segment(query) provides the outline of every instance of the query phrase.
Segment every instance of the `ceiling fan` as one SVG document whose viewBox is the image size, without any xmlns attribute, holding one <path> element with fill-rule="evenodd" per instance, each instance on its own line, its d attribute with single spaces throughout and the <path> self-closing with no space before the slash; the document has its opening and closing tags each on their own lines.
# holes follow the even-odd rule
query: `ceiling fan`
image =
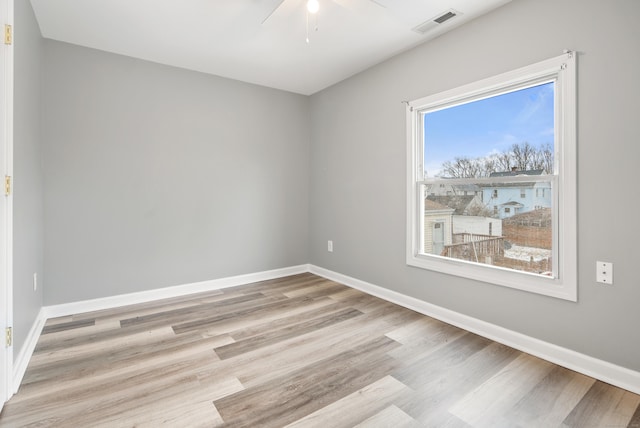
<svg viewBox="0 0 640 428">
<path fill-rule="evenodd" d="M 324 0 L 327 1 L 331 1 L 341 6 L 349 8 L 353 8 L 357 6 L 357 3 L 367 2 L 376 4 L 378 6 L 384 8 L 384 6 L 375 0 Z M 261 24 L 265 24 L 276 12 L 276 11 L 286 3 L 296 2 L 296 0 L 273 0 L 274 5 L 267 14 L 262 21 Z M 305 1 L 307 13 L 313 15 L 319 11 L 320 7 L 320 0 L 303 0 Z"/>
<path fill-rule="evenodd" d="M 278 12 L 280 8 L 287 8 L 289 12 L 304 8 L 306 16 L 306 43 L 310 44 L 310 32 L 318 31 L 318 12 L 321 7 L 321 2 L 328 6 L 328 2 L 349 10 L 356 11 L 358 15 L 364 16 L 368 15 L 365 11 L 371 12 L 372 7 L 377 9 L 376 14 L 386 13 L 386 7 L 376 0 L 270 0 L 272 7 L 268 9 L 268 13 L 261 22 L 262 26 L 266 23 Z M 267 9 L 268 4 L 264 4 L 264 9 Z"/>
</svg>

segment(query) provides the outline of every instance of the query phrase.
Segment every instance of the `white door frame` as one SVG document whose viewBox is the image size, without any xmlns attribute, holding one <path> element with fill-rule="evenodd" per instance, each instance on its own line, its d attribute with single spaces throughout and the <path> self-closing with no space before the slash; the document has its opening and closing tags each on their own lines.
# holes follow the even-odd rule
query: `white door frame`
<svg viewBox="0 0 640 428">
<path fill-rule="evenodd" d="M 0 167 L 0 176 L 2 180 L 2 190 L 0 194 L 0 323 L 1 330 L 0 353 L 0 411 L 4 403 L 14 394 L 13 377 L 13 344 L 6 346 L 5 337 L 5 329 L 13 325 L 13 271 L 13 220 L 12 216 L 13 196 L 12 188 L 8 196 L 5 196 L 4 182 L 5 176 L 13 177 L 13 57 L 14 53 L 13 44 L 7 45 L 4 40 L 5 24 L 13 26 L 13 12 L 14 0 L 0 0 L 0 24 L 3 36 L 0 47 Z"/>
</svg>

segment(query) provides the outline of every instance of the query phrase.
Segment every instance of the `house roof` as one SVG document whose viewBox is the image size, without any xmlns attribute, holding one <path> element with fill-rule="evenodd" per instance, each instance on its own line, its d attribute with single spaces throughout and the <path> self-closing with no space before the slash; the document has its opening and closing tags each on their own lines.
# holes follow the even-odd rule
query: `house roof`
<svg viewBox="0 0 640 428">
<path fill-rule="evenodd" d="M 500 172 L 493 172 L 488 176 L 491 177 L 503 177 L 507 176 L 530 175 L 541 175 L 545 171 L 542 169 L 538 169 L 534 170 L 516 170 Z"/>
<path fill-rule="evenodd" d="M 480 188 L 477 184 L 473 183 L 465 184 L 460 183 L 458 184 L 449 184 L 449 185 L 452 189 L 465 191 L 475 191 L 480 190 Z M 446 180 L 450 179 L 454 179 L 457 177 L 440 177 L 441 179 Z"/>
<path fill-rule="evenodd" d="M 463 215 L 465 211 L 469 205 L 476 196 L 470 195 L 430 195 L 427 197 L 427 201 L 435 203 L 453 209 L 455 215 Z"/>
<path fill-rule="evenodd" d="M 480 186 L 476 184 L 456 184 L 458 185 L 453 185 L 453 186 L 456 190 L 467 191 L 476 191 L 480 190 Z"/>
<path fill-rule="evenodd" d="M 451 208 L 428 198 L 426 199 L 425 200 L 425 211 L 443 211 L 447 210 L 452 212 L 455 211 Z"/>
<path fill-rule="evenodd" d="M 518 170 L 499 172 L 492 172 L 489 177 L 513 177 L 525 175 L 529 176 L 538 175 L 543 175 L 544 169 L 537 169 L 535 170 Z M 526 187 L 529 188 L 535 186 L 536 182 L 519 182 L 517 183 L 499 183 L 481 184 L 480 187 L 485 188 L 501 188 L 505 187 L 516 188 L 522 188 Z"/>
<path fill-rule="evenodd" d="M 499 205 L 502 206 L 510 206 L 523 207 L 524 205 L 518 202 L 514 201 L 510 201 Z"/>
</svg>

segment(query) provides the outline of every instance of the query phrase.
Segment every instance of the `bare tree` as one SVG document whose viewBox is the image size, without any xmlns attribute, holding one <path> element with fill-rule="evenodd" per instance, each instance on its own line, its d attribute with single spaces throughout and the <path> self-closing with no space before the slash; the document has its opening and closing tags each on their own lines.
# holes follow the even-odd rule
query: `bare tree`
<svg viewBox="0 0 640 428">
<path fill-rule="evenodd" d="M 497 170 L 497 162 L 495 158 L 493 157 L 487 157 L 482 160 L 482 171 L 480 176 L 483 177 L 489 177 L 489 175 L 493 172 Z"/>
<path fill-rule="evenodd" d="M 540 152 L 543 159 L 543 167 L 545 174 L 552 174 L 554 170 L 554 154 L 553 149 L 551 145 L 547 143 L 547 144 L 540 148 Z"/>
<path fill-rule="evenodd" d="M 533 152 L 533 156 L 531 164 L 529 168 L 532 169 L 542 169 L 545 174 L 549 174 L 553 173 L 553 151 L 550 144 L 546 144 Z"/>
<path fill-rule="evenodd" d="M 533 161 L 535 157 L 536 149 L 528 142 L 524 142 L 519 144 L 513 144 L 511 148 L 511 153 L 513 161 L 515 164 L 514 166 L 519 170 L 525 170 L 532 169 Z"/>
<path fill-rule="evenodd" d="M 442 175 L 446 177 L 455 178 L 473 178 L 478 177 L 481 169 L 479 159 L 473 159 L 466 157 L 457 157 L 452 161 L 447 161 L 442 166 Z"/>
<path fill-rule="evenodd" d="M 530 168 L 536 170 L 540 169 L 544 169 L 544 158 L 541 150 L 536 150 L 533 155 Z"/>
<path fill-rule="evenodd" d="M 496 161 L 495 166 L 496 164 L 496 171 L 510 171 L 512 166 L 512 157 L 510 152 L 504 152 L 495 156 Z"/>
<path fill-rule="evenodd" d="M 508 151 L 503 152 L 484 157 L 475 158 L 463 157 L 457 157 L 453 160 L 444 162 L 442 166 L 441 175 L 448 178 L 475 178 L 488 177 L 491 173 L 496 172 L 510 171 L 514 168 L 524 171 L 534 169 L 542 169 L 546 175 L 553 173 L 553 148 L 549 143 L 539 147 L 535 147 L 528 142 L 523 143 L 513 144 Z"/>
</svg>

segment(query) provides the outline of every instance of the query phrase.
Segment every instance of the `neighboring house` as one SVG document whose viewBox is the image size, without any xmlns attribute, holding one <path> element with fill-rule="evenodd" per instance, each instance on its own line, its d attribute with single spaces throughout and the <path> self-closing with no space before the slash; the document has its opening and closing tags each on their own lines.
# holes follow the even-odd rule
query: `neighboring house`
<svg viewBox="0 0 640 428">
<path fill-rule="evenodd" d="M 442 255 L 445 248 L 453 245 L 472 241 L 485 240 L 491 237 L 502 237 L 502 220 L 494 218 L 469 214 L 475 212 L 480 213 L 486 210 L 478 196 L 428 196 L 425 200 L 424 233 L 424 253 Z"/>
<path fill-rule="evenodd" d="M 481 200 L 482 196 L 482 188 L 475 184 L 461 184 L 453 185 L 445 183 L 439 183 L 428 186 L 426 192 L 426 196 L 478 196 Z"/>
<path fill-rule="evenodd" d="M 502 235 L 502 221 L 503 220 L 489 217 L 477 216 L 461 216 L 453 215 L 453 232 L 454 236 L 458 234 L 469 234 L 498 237 Z"/>
<path fill-rule="evenodd" d="M 481 199 L 480 196 L 472 195 L 451 195 L 447 196 L 429 195 L 426 199 L 454 209 L 454 215 L 462 216 L 463 215 L 481 215 L 486 213 L 486 208 Z"/>
<path fill-rule="evenodd" d="M 440 256 L 446 245 L 452 245 L 452 218 L 455 210 L 444 205 L 429 199 L 425 199 L 424 224 L 424 252 L 427 254 L 436 254 Z"/>
<path fill-rule="evenodd" d="M 482 199 L 489 210 L 494 217 L 502 219 L 511 217 L 511 216 L 543 208 L 551 208 L 551 182 L 522 182 L 520 183 L 496 183 L 482 186 L 483 190 L 483 195 Z M 499 177 L 525 175 L 542 175 L 543 170 L 536 170 L 497 172 L 491 173 L 490 177 Z"/>
</svg>

